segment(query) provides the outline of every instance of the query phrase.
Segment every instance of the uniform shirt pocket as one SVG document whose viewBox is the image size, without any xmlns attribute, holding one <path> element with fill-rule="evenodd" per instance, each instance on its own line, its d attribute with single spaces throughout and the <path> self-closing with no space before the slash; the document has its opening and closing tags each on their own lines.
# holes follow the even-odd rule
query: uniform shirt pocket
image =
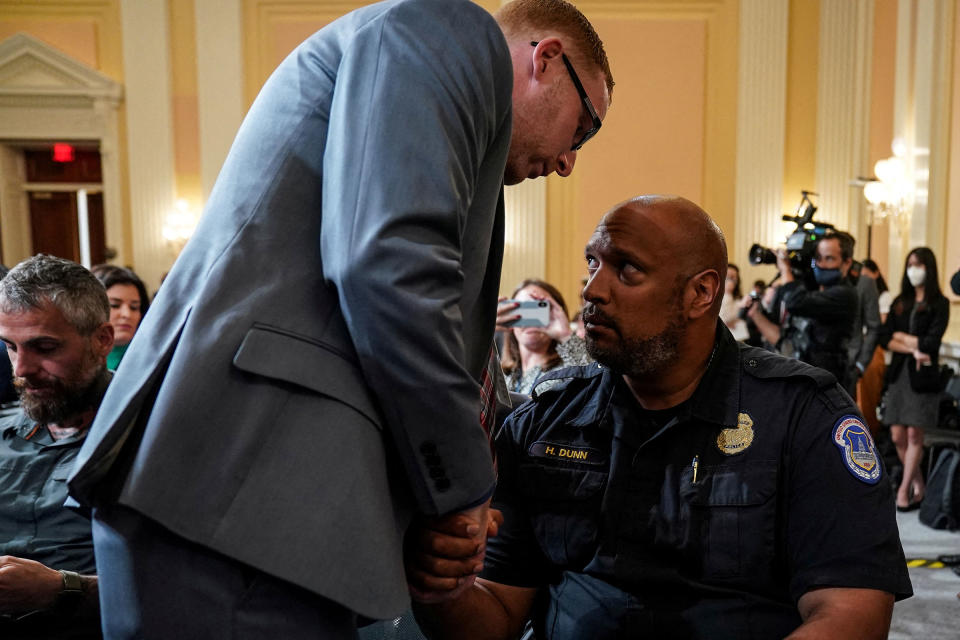
<svg viewBox="0 0 960 640">
<path fill-rule="evenodd" d="M 527 463 L 520 465 L 518 472 L 519 490 L 527 505 L 535 535 L 546 556 L 555 564 L 567 568 L 583 568 L 595 554 L 603 490 L 607 482 L 608 471 L 569 466 L 555 466 Z"/>
<path fill-rule="evenodd" d="M 724 465 L 702 468 L 697 482 L 693 484 L 689 472 L 681 483 L 681 497 L 690 507 L 691 540 L 698 540 L 703 578 L 735 578 L 739 576 L 761 577 L 771 572 L 775 553 L 777 470 L 777 461 L 751 460 L 748 464 Z"/>
</svg>

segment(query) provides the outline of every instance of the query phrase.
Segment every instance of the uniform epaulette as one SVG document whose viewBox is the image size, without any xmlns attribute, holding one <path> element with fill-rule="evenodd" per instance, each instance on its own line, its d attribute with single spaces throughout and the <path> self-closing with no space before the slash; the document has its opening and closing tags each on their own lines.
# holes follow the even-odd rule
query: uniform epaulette
<svg viewBox="0 0 960 640">
<path fill-rule="evenodd" d="M 834 375 L 824 370 L 795 359 L 790 358 L 755 347 L 741 347 L 740 357 L 742 366 L 745 372 L 754 377 L 767 379 L 799 377 L 805 377 L 810 379 L 821 389 L 833 387 L 837 381 Z"/>
<path fill-rule="evenodd" d="M 603 370 L 602 366 L 596 363 L 591 363 L 586 365 L 571 366 L 558 368 L 542 374 L 537 380 L 531 392 L 531 398 L 535 400 L 549 392 L 558 392 L 565 388 L 573 380 L 579 379 L 583 380 L 592 378 L 601 374 Z"/>
</svg>

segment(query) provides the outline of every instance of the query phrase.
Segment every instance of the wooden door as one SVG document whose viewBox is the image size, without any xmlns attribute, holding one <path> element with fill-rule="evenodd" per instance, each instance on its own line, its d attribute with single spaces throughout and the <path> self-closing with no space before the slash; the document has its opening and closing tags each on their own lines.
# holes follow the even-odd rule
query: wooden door
<svg viewBox="0 0 960 640">
<path fill-rule="evenodd" d="M 30 192 L 29 198 L 32 244 L 32 253 L 45 253 L 79 262 L 81 258 L 77 214 L 77 196 L 75 192 Z M 104 219 L 102 194 L 88 194 L 88 225 L 90 240 L 91 264 L 98 264 L 105 261 Z"/>
</svg>

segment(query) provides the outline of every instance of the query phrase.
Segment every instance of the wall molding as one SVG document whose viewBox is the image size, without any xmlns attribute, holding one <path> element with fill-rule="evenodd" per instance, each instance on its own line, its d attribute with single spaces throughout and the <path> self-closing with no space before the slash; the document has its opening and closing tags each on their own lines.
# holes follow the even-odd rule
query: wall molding
<svg viewBox="0 0 960 640">
<path fill-rule="evenodd" d="M 29 229 L 29 209 L 22 182 L 24 177 L 12 150 L 17 141 L 94 140 L 98 142 L 100 153 L 106 229 L 106 245 L 118 250 L 118 259 L 124 259 L 124 227 L 119 146 L 118 111 L 123 94 L 123 88 L 108 76 L 79 62 L 32 36 L 20 33 L 0 42 L 0 139 L 10 142 L 5 146 L 3 163 L 8 173 L 0 184 L 0 225 L 5 231 L 2 236 L 3 258 L 10 266 L 29 256 L 32 247 Z"/>
</svg>

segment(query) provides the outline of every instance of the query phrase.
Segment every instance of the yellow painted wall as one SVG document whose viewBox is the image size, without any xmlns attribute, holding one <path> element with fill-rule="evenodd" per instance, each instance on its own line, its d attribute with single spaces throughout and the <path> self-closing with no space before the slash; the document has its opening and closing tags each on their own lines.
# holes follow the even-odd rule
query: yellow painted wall
<svg viewBox="0 0 960 640">
<path fill-rule="evenodd" d="M 601 216 L 616 203 L 638 195 L 652 193 L 681 195 L 700 204 L 712 215 L 732 240 L 734 229 L 734 191 L 736 146 L 737 2 L 721 0 L 703 2 L 638 0 L 630 3 L 587 0 L 576 3 L 594 25 L 605 44 L 616 84 L 611 107 L 600 134 L 579 152 L 575 171 L 570 178 L 548 177 L 546 279 L 559 288 L 567 300 L 578 300 L 583 275 L 583 248 Z"/>
<path fill-rule="evenodd" d="M 789 5 L 786 112 L 785 117 L 785 147 L 782 209 L 784 213 L 793 213 L 800 201 L 802 190 L 815 190 L 815 171 L 818 87 L 818 69 L 820 0 L 791 0 Z"/>
<path fill-rule="evenodd" d="M 187 200 L 193 210 L 199 210 L 202 199 L 201 170 L 200 161 L 198 99 L 196 56 L 196 37 L 194 11 L 194 0 L 168 0 L 170 28 L 170 55 L 174 158 L 177 197 Z"/>
</svg>

